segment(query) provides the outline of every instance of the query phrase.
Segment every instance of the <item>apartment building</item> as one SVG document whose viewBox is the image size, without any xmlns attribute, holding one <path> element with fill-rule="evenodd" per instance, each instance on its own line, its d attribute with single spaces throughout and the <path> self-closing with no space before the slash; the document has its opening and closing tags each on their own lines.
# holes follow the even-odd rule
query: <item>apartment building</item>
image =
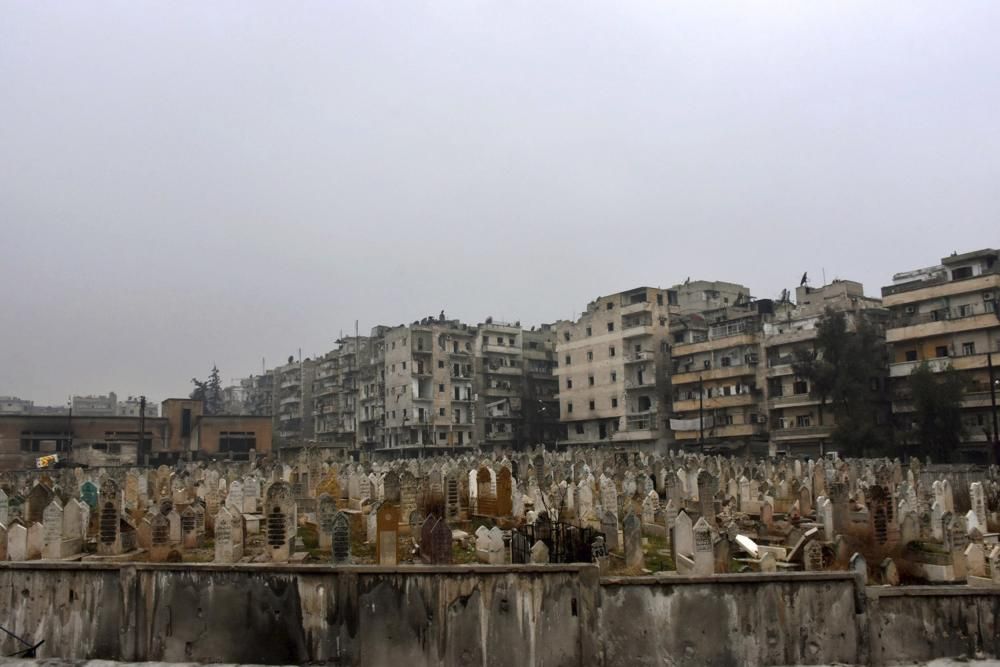
<svg viewBox="0 0 1000 667">
<path fill-rule="evenodd" d="M 559 382 L 555 372 L 557 366 L 556 347 L 557 334 L 555 325 L 544 324 L 522 330 L 523 389 L 522 398 L 523 439 L 520 445 L 529 447 L 541 444 L 551 445 L 566 439 L 566 428 L 559 420 Z"/>
<path fill-rule="evenodd" d="M 73 414 L 79 416 L 117 416 L 118 406 L 117 396 L 113 391 L 106 395 L 101 395 L 73 396 L 71 400 L 72 410 Z"/>
<path fill-rule="evenodd" d="M 385 443 L 380 451 L 383 455 L 432 453 L 436 450 L 456 451 L 475 448 L 473 380 L 476 330 L 455 320 L 448 320 L 441 318 L 426 318 L 409 326 L 402 326 L 391 329 L 385 333 Z"/>
<path fill-rule="evenodd" d="M 556 324 L 556 374 L 559 384 L 560 417 L 567 427 L 565 444 L 572 447 L 600 444 L 626 443 L 650 449 L 667 444 L 669 436 L 666 426 L 667 408 L 667 378 L 665 361 L 668 356 L 668 328 L 671 309 L 677 310 L 677 291 L 648 287 L 640 287 L 595 299 L 575 322 L 562 321 Z"/>
<path fill-rule="evenodd" d="M 367 337 L 344 337 L 337 341 L 337 348 L 317 359 L 313 387 L 313 412 L 315 440 L 319 446 L 337 448 L 342 450 L 353 449 L 356 443 L 356 432 L 358 421 L 358 393 L 359 371 L 362 359 L 367 358 L 369 342 Z"/>
<path fill-rule="evenodd" d="M 290 357 L 288 363 L 273 370 L 275 387 L 273 392 L 274 404 L 273 418 L 276 443 L 280 448 L 303 445 L 314 438 L 313 407 L 313 398 L 312 393 L 315 374 L 316 362 L 308 358 L 302 361 L 297 361 Z"/>
<path fill-rule="evenodd" d="M 117 416 L 132 417 L 137 417 L 143 409 L 142 406 L 142 399 L 139 397 L 130 396 L 124 401 L 118 401 L 117 406 Z M 158 403 L 156 401 L 146 400 L 144 411 L 147 417 L 157 417 L 159 413 Z"/>
<path fill-rule="evenodd" d="M 774 313 L 774 301 L 739 297 L 735 303 L 700 312 L 692 312 L 675 318 L 670 328 L 671 346 L 672 417 L 670 423 L 674 439 L 679 445 L 719 451 L 746 452 L 767 447 L 766 406 L 760 357 L 764 335 L 763 325 Z"/>
<path fill-rule="evenodd" d="M 882 289 L 883 304 L 892 313 L 885 336 L 891 355 L 890 373 L 893 395 L 892 407 L 898 435 L 905 441 L 913 427 L 913 409 L 907 377 L 923 363 L 936 373 L 950 367 L 958 371 L 967 383 L 963 406 L 963 423 L 967 432 L 958 454 L 969 461 L 987 462 L 991 454 L 990 443 L 995 432 L 988 361 L 989 353 L 1000 353 L 1000 309 L 996 306 L 1000 296 L 1000 252 L 991 248 L 943 257 L 939 265 L 898 273 L 893 276 L 893 284 Z M 993 362 L 997 364 L 1000 354 L 993 354 Z"/>
<path fill-rule="evenodd" d="M 474 369 L 475 373 L 469 372 L 469 377 L 475 377 L 475 388 L 476 440 L 481 448 L 501 450 L 518 446 L 523 442 L 523 389 L 524 363 L 522 347 L 523 338 L 520 323 L 506 323 L 487 318 L 486 322 L 478 325 L 475 342 Z"/>
<path fill-rule="evenodd" d="M 805 285 L 797 287 L 794 304 L 777 302 L 774 319 L 763 322 L 764 344 L 763 357 L 766 361 L 767 424 L 770 438 L 776 452 L 797 456 L 823 456 L 837 423 L 831 407 L 820 411 L 820 400 L 814 396 L 809 381 L 795 376 L 794 365 L 800 351 L 814 352 L 819 322 L 827 309 L 844 314 L 848 331 L 856 331 L 860 320 L 866 319 L 882 331 L 887 314 L 880 299 L 865 296 L 862 283 L 846 280 L 835 280 L 831 284 L 816 288 Z M 871 397 L 871 401 L 884 402 L 884 378 L 880 377 Z"/>
<path fill-rule="evenodd" d="M 390 328 L 378 325 L 371 330 L 367 347 L 360 350 L 357 386 L 358 420 L 357 445 L 359 450 L 357 455 L 370 458 L 376 450 L 385 448 L 385 401 L 386 395 L 385 336 Z"/>
<path fill-rule="evenodd" d="M 34 401 L 22 399 L 12 396 L 0 396 L 0 415 L 25 415 L 32 414 L 34 409 Z"/>
</svg>

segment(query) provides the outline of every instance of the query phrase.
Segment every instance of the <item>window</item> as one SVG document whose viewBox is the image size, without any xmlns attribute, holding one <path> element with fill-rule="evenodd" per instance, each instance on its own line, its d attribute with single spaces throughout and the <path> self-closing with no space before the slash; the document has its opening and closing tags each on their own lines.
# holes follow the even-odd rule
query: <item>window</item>
<svg viewBox="0 0 1000 667">
<path fill-rule="evenodd" d="M 589 325 L 587 328 L 586 326 L 586 336 L 590 337 L 592 334 L 592 329 Z"/>
<path fill-rule="evenodd" d="M 729 367 L 731 364 L 731 358 L 727 356 L 725 356 L 721 358 L 721 366 L 724 367 Z"/>
<path fill-rule="evenodd" d="M 504 343 L 503 337 L 501 336 L 497 336 L 496 339 L 496 344 L 502 346 Z"/>
<path fill-rule="evenodd" d="M 566 384 L 567 389 L 572 389 L 573 386 L 572 379 L 567 377 Z"/>
<path fill-rule="evenodd" d="M 566 355 L 565 358 L 565 365 L 567 365 L 567 366 L 571 364 L 571 357 L 570 355 Z"/>
<path fill-rule="evenodd" d="M 438 433 L 438 437 L 439 441 L 445 441 L 447 437 L 446 433 L 442 431 Z"/>
<path fill-rule="evenodd" d="M 584 434 L 584 424 L 581 422 L 577 422 L 575 425 L 575 429 L 576 433 L 581 435 Z"/>
<path fill-rule="evenodd" d="M 569 414 L 573 413 L 573 406 L 572 402 L 568 402 L 567 405 L 567 413 Z"/>
<path fill-rule="evenodd" d="M 610 346 L 609 349 L 609 357 L 613 358 L 614 357 L 616 356 L 616 350 L 614 346 Z"/>
<path fill-rule="evenodd" d="M 606 309 L 608 310 L 612 310 L 614 306 L 613 302 L 610 301 L 606 303 Z"/>
<path fill-rule="evenodd" d="M 613 332 L 614 330 L 614 323 L 612 322 L 608 322 L 607 325 L 607 329 L 609 332 Z"/>
<path fill-rule="evenodd" d="M 948 357 L 948 346 L 937 346 L 935 349 L 935 355 L 937 358 Z"/>
<path fill-rule="evenodd" d="M 587 360 L 589 361 L 593 361 L 593 353 L 592 351 L 588 351 L 587 354 Z"/>
<path fill-rule="evenodd" d="M 595 379 L 592 375 L 588 377 L 589 385 L 590 386 L 594 386 L 595 384 Z"/>
<path fill-rule="evenodd" d="M 191 409 L 185 407 L 182 411 L 181 437 L 189 437 L 191 434 Z"/>
<path fill-rule="evenodd" d="M 440 384 L 439 385 L 439 393 L 444 393 L 445 389 L 445 385 L 442 383 Z"/>
<path fill-rule="evenodd" d="M 811 415 L 797 415 L 796 418 L 796 427 L 802 428 L 811 426 Z"/>
<path fill-rule="evenodd" d="M 967 317 L 972 315 L 973 311 L 972 306 L 968 304 L 960 305 L 957 309 L 959 317 Z"/>
<path fill-rule="evenodd" d="M 663 304 L 663 297 L 662 293 L 656 295 L 656 297 L 657 305 L 662 306 Z"/>
<path fill-rule="evenodd" d="M 566 331 L 565 333 L 564 331 L 564 337 L 565 341 L 570 341 L 570 332 Z"/>
<path fill-rule="evenodd" d="M 795 380 L 793 386 L 793 394 L 795 395 L 808 394 L 808 383 L 803 380 Z"/>
<path fill-rule="evenodd" d="M 595 402 L 594 400 L 590 400 L 589 403 L 589 408 L 590 410 L 594 410 L 595 408 Z"/>
<path fill-rule="evenodd" d="M 439 416 L 443 416 L 442 417 L 446 416 L 446 408 L 442 407 L 440 408 L 439 409 Z"/>
<path fill-rule="evenodd" d="M 917 360 L 917 354 L 916 350 L 907 350 L 905 353 L 905 360 L 908 362 L 912 362 Z"/>
<path fill-rule="evenodd" d="M 438 360 L 438 367 L 439 369 L 443 369 L 445 365 L 443 360 Z"/>
<path fill-rule="evenodd" d="M 612 371 L 610 375 L 611 382 L 614 383 L 617 381 L 617 375 L 616 371 Z"/>
<path fill-rule="evenodd" d="M 725 414 L 727 415 L 723 415 L 722 420 L 721 420 L 723 425 L 733 425 L 734 421 L 733 415 L 729 414 Z"/>
<path fill-rule="evenodd" d="M 406 361 L 403 361 L 402 364 L 402 370 L 406 370 Z"/>
<path fill-rule="evenodd" d="M 952 270 L 952 280 L 956 280 L 968 278 L 972 277 L 972 267 L 961 267 L 956 269 Z"/>
<path fill-rule="evenodd" d="M 612 398 L 611 401 L 611 407 L 613 408 L 617 408 L 618 406 L 618 399 L 616 398 Z"/>
<path fill-rule="evenodd" d="M 966 342 L 962 344 L 962 355 L 975 355 L 975 346 L 974 342 Z"/>
<path fill-rule="evenodd" d="M 390 367 L 390 372 L 394 373 L 395 371 L 395 364 L 391 364 Z"/>
</svg>

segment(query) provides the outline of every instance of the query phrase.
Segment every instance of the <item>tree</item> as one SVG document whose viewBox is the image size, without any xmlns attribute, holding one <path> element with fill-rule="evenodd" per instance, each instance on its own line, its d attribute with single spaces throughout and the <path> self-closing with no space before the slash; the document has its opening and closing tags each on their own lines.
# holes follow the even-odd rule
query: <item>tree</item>
<svg viewBox="0 0 1000 667">
<path fill-rule="evenodd" d="M 222 414 L 224 407 L 224 402 L 223 393 L 219 370 L 214 363 L 207 382 L 206 400 L 206 413 L 212 415 Z"/>
<path fill-rule="evenodd" d="M 207 380 L 203 381 L 193 377 L 191 381 L 196 388 L 190 394 L 191 399 L 203 401 L 205 414 L 210 415 L 222 414 L 224 408 L 223 389 L 222 391 L 220 373 L 217 367 L 214 364 Z"/>
<path fill-rule="evenodd" d="M 925 362 L 913 370 L 909 379 L 914 411 L 915 436 L 921 455 L 930 456 L 934 462 L 949 462 L 953 460 L 955 452 L 965 433 L 961 417 L 961 404 L 965 386 L 963 379 L 950 365 L 941 372 L 933 372 Z"/>
<path fill-rule="evenodd" d="M 832 434 L 834 445 L 848 456 L 879 452 L 889 445 L 888 431 L 881 415 L 885 410 L 883 378 L 885 366 L 884 347 L 879 329 L 871 320 L 859 313 L 854 331 L 850 330 L 846 314 L 828 308 L 818 322 L 814 350 L 802 349 L 796 351 L 792 369 L 797 376 L 810 382 L 810 395 L 819 400 L 819 424 L 824 425 L 824 413 L 828 404 L 835 417 L 836 425 Z"/>
</svg>

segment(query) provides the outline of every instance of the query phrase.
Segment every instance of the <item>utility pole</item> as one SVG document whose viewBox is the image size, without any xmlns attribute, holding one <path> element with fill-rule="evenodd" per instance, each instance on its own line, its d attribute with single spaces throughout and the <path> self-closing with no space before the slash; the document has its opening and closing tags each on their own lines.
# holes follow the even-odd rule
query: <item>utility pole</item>
<svg viewBox="0 0 1000 667">
<path fill-rule="evenodd" d="M 72 412 L 73 408 L 72 398 L 70 398 L 69 403 L 67 429 L 68 427 L 68 435 L 67 452 L 68 458 L 72 458 L 73 440 Z"/>
<path fill-rule="evenodd" d="M 139 435 L 137 453 L 137 463 L 148 467 L 148 454 L 145 445 L 145 420 L 146 398 L 143 394 L 139 398 L 139 407 L 140 411 L 139 420 Z"/>
<path fill-rule="evenodd" d="M 703 447 L 704 433 L 704 428 L 703 401 L 704 395 L 703 384 L 703 380 L 702 376 L 699 376 L 699 445 Z"/>
<path fill-rule="evenodd" d="M 1000 434 L 998 434 L 998 418 L 996 394 L 998 381 L 995 376 L 994 367 L 992 363 L 992 352 L 987 355 L 990 391 L 992 414 L 992 424 L 994 459 L 1000 464 Z"/>
</svg>

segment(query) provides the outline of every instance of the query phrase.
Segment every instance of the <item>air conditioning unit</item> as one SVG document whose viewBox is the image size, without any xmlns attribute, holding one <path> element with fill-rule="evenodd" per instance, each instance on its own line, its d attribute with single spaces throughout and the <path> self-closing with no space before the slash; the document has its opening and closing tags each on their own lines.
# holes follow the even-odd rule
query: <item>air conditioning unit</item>
<svg viewBox="0 0 1000 667">
<path fill-rule="evenodd" d="M 992 301 L 996 298 L 994 293 L 992 292 L 984 292 L 982 296 L 983 297 L 983 301 Z"/>
<path fill-rule="evenodd" d="M 916 307 L 913 305 L 909 305 L 905 306 L 904 311 L 907 314 L 913 314 L 915 311 Z"/>
</svg>

